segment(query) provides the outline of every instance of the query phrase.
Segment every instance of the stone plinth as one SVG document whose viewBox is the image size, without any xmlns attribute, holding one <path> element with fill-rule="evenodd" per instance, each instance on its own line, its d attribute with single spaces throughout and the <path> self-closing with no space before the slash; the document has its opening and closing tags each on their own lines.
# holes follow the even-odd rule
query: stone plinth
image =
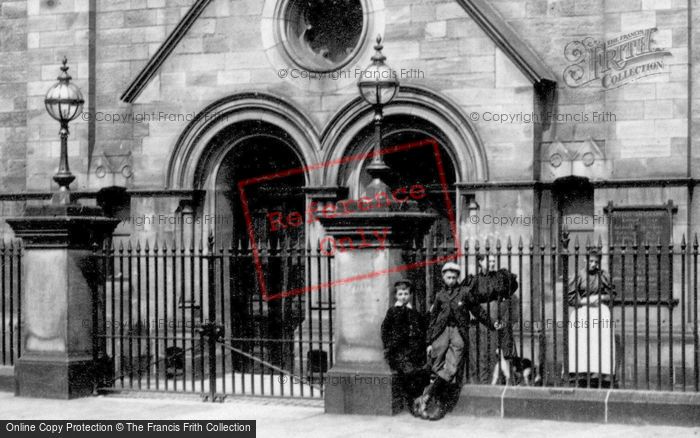
<svg viewBox="0 0 700 438">
<path fill-rule="evenodd" d="M 23 242 L 22 273 L 22 353 L 15 366 L 15 394 L 20 396 L 68 399 L 91 394 L 99 367 L 94 361 L 93 311 L 96 311 L 95 301 L 103 290 L 104 279 L 103 264 L 93 251 L 94 244 L 101 245 L 104 239 L 111 234 L 119 221 L 105 218 L 99 208 L 71 204 L 62 206 L 50 205 L 28 208 L 24 217 L 6 220 Z"/>
<path fill-rule="evenodd" d="M 384 360 L 381 336 L 381 324 L 388 308 L 393 302 L 393 283 L 405 275 L 403 271 L 402 247 L 415 237 L 422 237 L 436 218 L 435 214 L 421 212 L 378 211 L 349 213 L 335 218 L 319 217 L 328 239 L 332 238 L 335 244 L 335 279 L 339 282 L 333 287 L 336 300 L 336 361 L 329 371 L 325 395 L 325 411 L 331 413 L 378 415 L 392 415 L 399 408 L 391 370 Z"/>
</svg>

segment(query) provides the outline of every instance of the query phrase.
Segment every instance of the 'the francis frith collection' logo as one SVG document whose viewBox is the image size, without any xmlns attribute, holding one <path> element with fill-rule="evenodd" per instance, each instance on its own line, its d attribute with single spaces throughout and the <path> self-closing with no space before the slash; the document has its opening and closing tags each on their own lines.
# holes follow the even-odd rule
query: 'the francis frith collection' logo
<svg viewBox="0 0 700 438">
<path fill-rule="evenodd" d="M 571 63 L 564 71 L 564 81 L 569 87 L 576 88 L 600 84 L 605 91 L 623 86 L 643 77 L 663 73 L 665 68 L 664 57 L 672 54 L 666 49 L 656 47 L 654 38 L 657 28 L 648 28 L 621 35 L 612 39 L 602 42 L 589 37 L 582 40 L 572 41 L 566 45 L 564 52 L 566 59 Z"/>
</svg>

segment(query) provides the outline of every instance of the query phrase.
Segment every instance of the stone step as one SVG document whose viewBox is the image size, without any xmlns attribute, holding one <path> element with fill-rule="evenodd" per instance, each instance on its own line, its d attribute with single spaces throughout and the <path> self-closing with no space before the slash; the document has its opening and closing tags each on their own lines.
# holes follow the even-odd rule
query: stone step
<svg viewBox="0 0 700 438">
<path fill-rule="evenodd" d="M 0 366 L 0 391 L 5 392 L 14 392 L 15 390 L 14 366 Z"/>
<path fill-rule="evenodd" d="M 662 424 L 678 426 L 700 426 L 700 393 L 692 393 L 603 389 L 505 386 L 465 385 L 462 390 L 459 400 L 451 415 L 488 416 L 582 422 L 640 424 Z"/>
</svg>

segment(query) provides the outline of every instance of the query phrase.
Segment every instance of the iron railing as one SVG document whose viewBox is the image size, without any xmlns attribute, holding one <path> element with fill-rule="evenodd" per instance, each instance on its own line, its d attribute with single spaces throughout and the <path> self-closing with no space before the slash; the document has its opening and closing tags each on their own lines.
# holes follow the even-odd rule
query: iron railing
<svg viewBox="0 0 700 438">
<path fill-rule="evenodd" d="M 684 238 L 680 244 L 651 244 L 646 242 L 623 245 L 609 245 L 573 242 L 566 235 L 562 241 L 552 245 L 505 241 L 467 241 L 458 249 L 450 242 L 420 242 L 404 252 L 407 263 L 427 261 L 427 266 L 407 273 L 416 286 L 415 306 L 426 313 L 441 285 L 440 264 L 429 262 L 451 256 L 466 268 L 467 274 L 479 279 L 478 256 L 490 254 L 496 257 L 496 269 L 505 269 L 516 274 L 519 287 L 509 302 L 491 302 L 483 304 L 494 320 L 499 319 L 512 329 L 518 358 L 528 359 L 532 364 L 532 385 L 602 387 L 679 391 L 698 391 L 699 387 L 698 274 L 698 248 L 697 237 L 690 246 Z M 495 349 L 501 347 L 502 337 L 475 323 L 467 341 L 468 354 L 465 360 L 466 382 L 490 384 L 500 365 Z M 570 305 L 567 299 L 571 280 L 590 281 L 586 268 L 594 252 L 600 253 L 602 267 L 609 275 L 615 294 L 611 301 L 596 300 L 596 296 L 585 298 L 580 305 Z"/>
<path fill-rule="evenodd" d="M 21 352 L 21 265 L 22 249 L 20 241 L 12 241 L 6 242 L 0 239 L 0 357 L 0 365 L 13 365 Z"/>
<path fill-rule="evenodd" d="M 333 324 L 334 302 L 331 284 L 332 257 L 299 241 L 274 243 L 257 241 L 255 245 L 238 243 L 228 247 L 216 246 L 211 236 L 207 243 L 186 247 L 173 244 L 116 242 L 99 253 L 107 273 L 105 299 L 96 310 L 97 343 L 94 354 L 114 371 L 102 381 L 101 389 L 171 391 L 202 393 L 213 399 L 230 394 L 303 397 L 322 397 L 325 375 L 333 362 Z M 305 290 L 308 285 L 322 285 L 317 289 Z"/>
<path fill-rule="evenodd" d="M 107 274 L 103 289 L 97 292 L 93 324 L 97 334 L 93 353 L 104 366 L 105 375 L 99 386 L 104 389 L 125 389 L 205 393 L 321 397 L 327 373 L 334 360 L 333 256 L 301 242 L 240 244 L 222 247 L 210 240 L 195 247 L 167 244 L 115 242 L 108 248 L 94 250 Z M 494 254 L 497 268 L 516 273 L 519 287 L 508 306 L 495 302 L 483 303 L 494 319 L 506 320 L 512 329 L 518 356 L 532 361 L 533 384 L 681 391 L 699 391 L 700 333 L 698 326 L 698 243 L 695 237 L 691 243 L 665 244 L 642 242 L 618 246 L 564 241 L 553 244 L 470 240 L 457 248 L 447 242 L 421 242 L 405 250 L 406 262 L 430 262 L 405 274 L 414 282 L 414 306 L 426 313 L 440 287 L 440 265 L 429 261 L 450 256 L 459 261 L 469 275 L 478 275 L 477 255 Z M 0 355 L 3 365 L 12 365 L 21 352 L 21 246 L 16 242 L 0 243 Z M 594 249 L 602 254 L 602 266 L 610 277 L 616 293 L 612 301 L 571 306 L 566 298 L 569 282 L 581 277 L 581 268 L 587 265 Z M 468 383 L 489 383 L 499 363 L 495 351 L 501 338 L 481 326 L 473 325 L 468 341 L 464 375 Z M 257 272 L 261 272 L 270 296 L 285 291 L 300 292 L 265 301 Z M 220 331 L 201 330 L 209 322 Z"/>
</svg>

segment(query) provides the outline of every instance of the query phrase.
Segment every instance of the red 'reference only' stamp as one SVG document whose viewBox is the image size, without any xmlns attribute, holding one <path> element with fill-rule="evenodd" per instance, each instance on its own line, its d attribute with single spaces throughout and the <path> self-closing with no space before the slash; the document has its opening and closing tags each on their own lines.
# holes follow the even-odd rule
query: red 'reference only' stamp
<svg viewBox="0 0 700 438">
<path fill-rule="evenodd" d="M 438 142 L 432 138 L 383 148 L 378 154 L 384 156 L 413 149 L 428 147 L 432 148 L 440 186 L 440 191 L 446 210 L 446 214 L 455 247 L 454 253 L 372 272 L 286 290 L 270 292 L 264 273 L 247 195 L 246 188 L 254 185 L 267 183 L 275 180 L 354 162 L 360 163 L 375 156 L 375 151 L 346 156 L 342 158 L 317 164 L 289 169 L 242 180 L 238 185 L 247 232 L 251 245 L 253 260 L 262 298 L 267 301 L 309 293 L 342 284 L 369 279 L 397 272 L 402 272 L 457 259 L 460 255 L 455 214 L 447 183 L 446 177 Z M 420 184 L 413 184 L 388 190 L 384 193 L 376 193 L 373 197 L 361 196 L 356 199 L 346 199 L 320 205 L 312 201 L 304 211 L 270 211 L 265 219 L 269 224 L 271 232 L 275 232 L 302 227 L 318 221 L 319 217 L 334 218 L 359 212 L 365 212 L 386 207 L 394 203 L 400 205 L 407 202 L 424 202 L 428 196 L 428 189 Z M 322 255 L 331 256 L 337 253 L 367 248 L 366 241 L 370 239 L 379 244 L 373 247 L 379 251 L 385 248 L 388 230 L 379 230 L 374 227 L 364 229 L 360 226 L 355 234 L 361 238 L 358 242 L 348 238 L 335 239 L 331 236 L 320 237 L 319 248 Z"/>
</svg>

